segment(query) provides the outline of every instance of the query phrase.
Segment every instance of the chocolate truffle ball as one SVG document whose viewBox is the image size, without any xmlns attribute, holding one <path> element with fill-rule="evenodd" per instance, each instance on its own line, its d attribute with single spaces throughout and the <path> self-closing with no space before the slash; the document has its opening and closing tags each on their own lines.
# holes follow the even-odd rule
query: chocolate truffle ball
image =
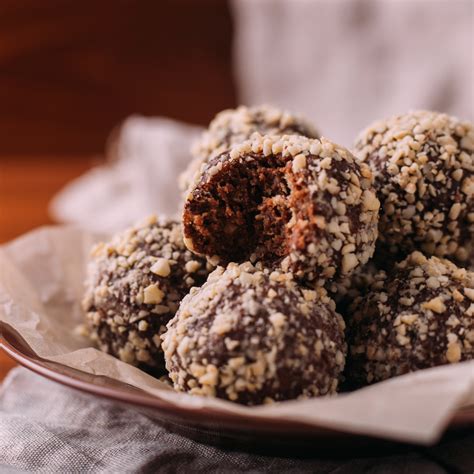
<svg viewBox="0 0 474 474">
<path fill-rule="evenodd" d="M 440 365 L 474 359 L 474 273 L 458 267 L 449 261 L 435 257 L 427 258 L 416 250 L 407 259 L 396 265 L 394 271 L 388 275 L 383 270 L 376 275 L 366 296 L 356 299 L 351 319 L 347 319 L 350 351 L 347 374 L 355 386 L 376 382 L 409 372 Z"/>
<path fill-rule="evenodd" d="M 202 284 L 211 270 L 205 260 L 189 252 L 183 244 L 180 224 L 170 221 L 160 221 L 151 216 L 148 220 L 115 236 L 109 243 L 100 243 L 94 248 L 89 266 L 83 305 L 86 315 L 86 323 L 90 336 L 100 349 L 119 358 L 123 361 L 153 371 L 164 370 L 164 363 L 160 336 L 165 330 L 166 324 L 174 315 L 182 298 L 187 294 L 191 287 Z"/>
<path fill-rule="evenodd" d="M 360 158 L 370 165 L 374 173 L 376 190 L 382 205 L 379 228 L 381 242 L 387 251 L 402 259 L 413 250 L 420 250 L 427 255 L 450 258 L 465 266 L 474 255 L 473 237 L 474 233 L 474 131 L 472 123 L 461 121 L 445 114 L 425 111 L 417 111 L 375 123 L 363 132 L 356 142 L 355 151 Z"/>
<path fill-rule="evenodd" d="M 313 138 L 320 137 L 310 122 L 303 118 L 267 105 L 251 107 L 241 106 L 235 109 L 230 109 L 220 112 L 211 122 L 208 128 L 191 150 L 194 157 L 188 168 L 180 177 L 180 188 L 185 191 L 191 182 L 194 175 L 210 158 L 223 152 L 233 145 L 240 143 L 250 138 L 253 133 L 257 132 L 262 135 L 268 134 L 277 135 L 289 134 L 301 135 Z"/>
<path fill-rule="evenodd" d="M 368 166 L 357 161 L 349 151 L 325 139 L 310 139 L 299 136 L 255 136 L 250 140 L 242 143 L 212 159 L 190 189 L 184 206 L 183 225 L 186 246 L 195 253 L 208 256 L 214 262 L 225 264 L 229 262 L 260 261 L 269 266 L 279 264 L 284 271 L 292 271 L 298 280 L 309 282 L 325 281 L 349 275 L 354 269 L 368 261 L 373 252 L 377 234 L 379 202 L 372 186 L 372 175 Z"/>
<path fill-rule="evenodd" d="M 162 337 L 167 369 L 176 389 L 194 394 L 221 398 L 248 405 L 335 393 L 345 361 L 344 321 L 334 310 L 334 302 L 328 298 L 324 289 L 310 290 L 299 287 L 289 273 L 259 269 L 248 262 L 240 265 L 231 263 L 225 270 L 221 267 L 215 270 L 201 288 L 195 289 L 183 300 L 176 315 L 168 324 L 168 330 Z"/>
</svg>

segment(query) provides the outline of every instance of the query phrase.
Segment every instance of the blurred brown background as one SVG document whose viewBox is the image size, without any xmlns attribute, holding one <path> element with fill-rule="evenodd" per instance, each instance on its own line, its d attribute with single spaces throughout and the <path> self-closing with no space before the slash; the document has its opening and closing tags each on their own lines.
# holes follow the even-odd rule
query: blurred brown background
<svg viewBox="0 0 474 474">
<path fill-rule="evenodd" d="M 0 152 L 16 154 L 61 153 L 96 153 L 102 150 L 106 136 L 114 125 L 129 114 L 164 115 L 194 123 L 206 123 L 217 110 L 233 105 L 235 101 L 231 74 L 230 57 L 232 27 L 227 2 L 220 0 L 139 0 L 107 0 L 79 2 L 70 0 L 3 0 L 0 4 Z"/>
<path fill-rule="evenodd" d="M 70 0 L 1 0 L 0 5 L 0 244 L 34 227 L 51 222 L 47 214 L 47 205 L 52 196 L 68 181 L 84 172 L 101 158 L 107 136 L 113 127 L 130 114 L 163 115 L 193 123 L 206 124 L 218 110 L 235 105 L 236 100 L 231 65 L 232 24 L 228 4 L 225 0 L 108 0 L 79 2 Z M 0 381 L 12 365 L 4 355 L 0 354 Z"/>
</svg>

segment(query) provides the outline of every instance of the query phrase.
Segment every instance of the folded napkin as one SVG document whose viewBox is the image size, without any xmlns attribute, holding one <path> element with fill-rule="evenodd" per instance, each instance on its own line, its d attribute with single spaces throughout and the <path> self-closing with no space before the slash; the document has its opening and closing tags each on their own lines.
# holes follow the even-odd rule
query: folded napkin
<svg viewBox="0 0 474 474">
<path fill-rule="evenodd" d="M 472 472 L 474 465 L 474 433 L 464 433 L 455 440 L 444 442 L 433 448 L 414 448 L 395 455 L 378 456 L 352 459 L 302 459 L 266 456 L 221 449 L 196 442 L 170 432 L 144 415 L 133 410 L 122 408 L 115 403 L 56 384 L 22 368 L 17 368 L 10 372 L 0 389 L 0 472 L 74 473 L 78 472 L 103 473 L 134 472 L 145 473 L 204 472 L 283 472 L 359 473 L 370 471 L 378 473 L 412 472 L 432 474 L 450 472 Z"/>
</svg>

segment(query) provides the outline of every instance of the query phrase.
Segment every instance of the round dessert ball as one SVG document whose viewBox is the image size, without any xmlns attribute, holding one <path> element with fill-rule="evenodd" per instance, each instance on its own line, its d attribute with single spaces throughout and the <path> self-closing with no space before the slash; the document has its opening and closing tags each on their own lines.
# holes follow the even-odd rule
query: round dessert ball
<svg viewBox="0 0 474 474">
<path fill-rule="evenodd" d="M 378 197 L 382 204 L 379 228 L 381 245 L 400 260 L 413 250 L 419 250 L 428 255 L 450 258 L 463 265 L 474 260 L 474 129 L 472 123 L 461 121 L 449 115 L 426 111 L 417 111 L 374 123 L 360 135 L 355 146 L 355 153 L 373 169 Z"/>
<path fill-rule="evenodd" d="M 207 129 L 191 150 L 194 157 L 188 168 L 180 177 L 180 188 L 185 191 L 191 182 L 194 175 L 211 157 L 221 153 L 233 145 L 249 139 L 253 133 L 257 132 L 262 135 L 268 134 L 277 135 L 289 134 L 301 135 L 313 138 L 319 137 L 318 133 L 309 121 L 293 114 L 268 105 L 261 105 L 252 107 L 240 106 L 235 109 L 229 109 L 222 111 L 212 120 Z"/>
<path fill-rule="evenodd" d="M 206 279 L 211 270 L 206 261 L 187 250 L 183 243 L 180 224 L 172 221 L 161 221 L 152 216 L 144 222 L 117 235 L 109 243 L 100 243 L 93 250 L 86 283 L 86 292 L 83 301 L 87 328 L 90 336 L 100 349 L 119 358 L 123 361 L 156 372 L 164 369 L 164 362 L 160 336 L 165 330 L 167 322 L 173 317 L 181 300 L 189 291 L 191 287 L 201 285 Z"/>
<path fill-rule="evenodd" d="M 350 354 L 348 364 L 347 377 L 357 386 L 380 381 L 416 370 L 473 359 L 474 355 L 474 273 L 458 267 L 449 261 L 435 257 L 427 258 L 416 250 L 389 274 L 382 270 L 376 274 L 367 295 L 356 299 L 353 306 L 352 318 L 347 319 Z"/>
<path fill-rule="evenodd" d="M 298 280 L 308 282 L 326 281 L 346 276 L 372 256 L 377 235 L 379 202 L 372 185 L 372 173 L 367 165 L 359 163 L 349 151 L 325 139 L 311 139 L 300 136 L 256 136 L 238 145 L 210 160 L 189 190 L 184 206 L 183 225 L 186 246 L 197 254 L 208 256 L 215 263 L 225 264 L 229 262 L 260 261 L 268 266 L 281 265 L 283 270 L 293 272 Z"/>
<path fill-rule="evenodd" d="M 344 339 L 344 321 L 334 310 L 334 302 L 328 298 L 324 289 L 310 290 L 298 286 L 289 273 L 258 268 L 248 262 L 240 265 L 231 263 L 225 270 L 221 267 L 215 270 L 201 288 L 192 290 L 184 299 L 176 315 L 168 324 L 168 330 L 162 337 L 167 369 L 176 389 L 198 395 L 211 396 L 249 405 L 336 393 L 340 376 L 345 364 L 346 346 Z"/>
</svg>

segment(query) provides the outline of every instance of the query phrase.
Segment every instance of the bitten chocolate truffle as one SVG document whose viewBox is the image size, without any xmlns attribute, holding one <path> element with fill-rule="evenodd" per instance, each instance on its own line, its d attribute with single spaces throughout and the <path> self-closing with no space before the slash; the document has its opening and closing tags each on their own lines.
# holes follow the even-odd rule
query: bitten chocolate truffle
<svg viewBox="0 0 474 474">
<path fill-rule="evenodd" d="M 225 110 L 217 114 L 201 137 L 194 145 L 191 151 L 194 157 L 188 168 L 180 177 L 180 187 L 183 191 L 187 189 L 194 175 L 212 156 L 216 156 L 229 148 L 250 138 L 253 133 L 276 135 L 292 134 L 306 136 L 312 138 L 318 138 L 319 134 L 309 121 L 293 114 L 268 105 L 262 105 L 253 107 L 239 106 L 238 108 Z"/>
<path fill-rule="evenodd" d="M 383 270 L 376 274 L 367 295 L 356 299 L 353 308 L 352 318 L 347 319 L 350 353 L 347 376 L 356 387 L 421 369 L 473 359 L 474 355 L 474 273 L 458 267 L 449 261 L 435 257 L 427 258 L 416 250 L 406 259 L 396 265 L 394 271 L 388 275 Z"/>
<path fill-rule="evenodd" d="M 181 226 L 177 223 L 170 221 L 161 221 L 154 217 L 150 217 L 144 222 L 117 235 L 108 243 L 100 243 L 94 248 L 89 266 L 83 305 L 86 315 L 86 324 L 90 336 L 102 351 L 109 353 L 128 363 L 139 366 L 147 370 L 157 371 L 165 369 L 160 336 L 165 330 L 166 323 L 173 317 L 181 300 L 193 286 L 202 285 L 211 270 L 205 260 L 194 255 L 186 249 L 182 241 Z"/>
<path fill-rule="evenodd" d="M 183 213 L 183 227 L 186 246 L 195 253 L 208 256 L 212 261 L 224 264 L 230 262 L 261 261 L 268 266 L 279 264 L 283 270 L 292 272 L 298 280 L 307 282 L 326 281 L 348 275 L 372 256 L 377 235 L 379 202 L 372 186 L 372 173 L 367 165 L 359 163 L 349 151 L 325 139 L 310 139 L 299 136 L 256 136 L 211 159 L 188 192 Z"/>
<path fill-rule="evenodd" d="M 335 393 L 345 363 L 346 349 L 344 338 L 344 320 L 334 310 L 335 304 L 321 287 L 317 291 L 301 288 L 295 283 L 291 274 L 257 268 L 248 262 L 240 265 L 232 263 L 225 270 L 221 267 L 215 270 L 201 288 L 195 289 L 183 300 L 176 315 L 168 324 L 168 330 L 162 337 L 167 369 L 176 389 L 194 394 L 221 398 L 248 405 Z"/>
<path fill-rule="evenodd" d="M 397 259 L 402 259 L 413 250 L 420 250 L 427 255 L 450 258 L 465 266 L 474 258 L 474 131 L 472 123 L 464 122 L 445 114 L 425 111 L 417 111 L 374 123 L 360 135 L 355 146 L 355 153 L 373 169 L 377 193 L 382 205 L 379 228 L 381 243 L 385 251 L 395 255 Z"/>
</svg>

